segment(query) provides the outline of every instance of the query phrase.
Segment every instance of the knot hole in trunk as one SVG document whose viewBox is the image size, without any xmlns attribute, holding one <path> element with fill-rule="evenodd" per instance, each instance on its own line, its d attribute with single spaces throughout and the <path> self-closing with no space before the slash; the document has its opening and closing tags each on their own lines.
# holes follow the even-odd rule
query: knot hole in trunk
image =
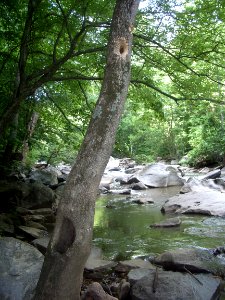
<svg viewBox="0 0 225 300">
<path fill-rule="evenodd" d="M 115 43 L 114 49 L 114 53 L 118 55 L 124 59 L 128 53 L 128 44 L 125 38 L 119 38 Z"/>
</svg>

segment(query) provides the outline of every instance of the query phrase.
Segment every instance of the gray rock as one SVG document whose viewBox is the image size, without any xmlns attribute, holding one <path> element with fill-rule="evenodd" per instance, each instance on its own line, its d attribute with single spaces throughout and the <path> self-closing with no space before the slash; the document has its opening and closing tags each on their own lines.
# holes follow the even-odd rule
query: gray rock
<svg viewBox="0 0 225 300">
<path fill-rule="evenodd" d="M 119 290 L 119 300 L 126 300 L 129 295 L 130 289 L 130 283 L 128 282 L 124 279 L 122 279 L 121 283 L 120 281 Z"/>
<path fill-rule="evenodd" d="M 45 237 L 39 238 L 32 241 L 32 245 L 34 245 L 44 256 L 47 250 L 48 245 L 50 240 L 50 237 L 46 236 Z"/>
<path fill-rule="evenodd" d="M 82 300 L 118 300 L 118 299 L 106 293 L 102 287 L 98 282 L 95 282 L 89 285 L 87 290 L 85 294 L 82 296 Z"/>
<path fill-rule="evenodd" d="M 119 264 L 127 269 L 127 271 L 131 270 L 132 269 L 140 268 L 149 269 L 154 269 L 155 267 L 148 261 L 147 261 L 140 259 L 137 258 L 137 259 L 128 260 L 124 261 L 120 261 Z"/>
<path fill-rule="evenodd" d="M 136 269 L 131 269 L 127 276 L 128 276 L 128 279 L 131 284 L 132 285 L 139 280 L 144 277 L 147 276 L 153 272 L 151 271 L 155 268 L 150 269 L 142 268 L 138 268 Z"/>
<path fill-rule="evenodd" d="M 137 166 L 138 167 L 130 168 L 126 169 L 125 172 L 127 174 L 133 174 L 138 171 L 143 169 L 143 167 Z"/>
<path fill-rule="evenodd" d="M 192 272 L 199 273 L 211 273 L 215 275 L 221 276 L 225 276 L 225 266 L 224 262 L 218 257 L 214 256 L 212 252 L 206 249 L 192 248 L 188 248 L 186 249 L 177 249 L 173 251 L 168 251 L 163 253 L 154 259 L 153 262 L 158 265 L 162 265 L 165 269 L 172 270 L 181 271 L 185 271 L 185 268 Z"/>
<path fill-rule="evenodd" d="M 26 243 L 21 241 L 14 238 L 4 238 L 0 238 L 0 258 L 1 256 L 0 265 L 0 300 L 28 300 L 32 299 L 34 295 L 34 291 L 39 277 L 43 262 L 44 258 L 42 254 L 34 247 Z"/>
<path fill-rule="evenodd" d="M 146 190 L 147 188 L 143 183 L 139 182 L 137 183 L 133 183 L 131 186 L 132 189 L 135 190 Z"/>
<path fill-rule="evenodd" d="M 171 166 L 166 165 L 158 163 L 156 164 L 152 164 L 148 165 L 142 170 L 133 175 L 135 176 L 134 177 L 144 184 L 149 187 L 158 187 L 177 186 L 182 185 L 184 184 L 184 180 L 178 175 L 176 169 Z"/>
<path fill-rule="evenodd" d="M 172 197 L 168 200 L 166 202 L 163 206 L 161 210 L 165 213 L 172 213 L 193 214 L 202 214 L 207 215 L 225 217 L 225 194 L 219 191 L 211 190 L 205 190 L 203 189 L 198 192 L 194 191 L 184 194 Z"/>
<path fill-rule="evenodd" d="M 35 238 L 39 238 L 47 235 L 48 234 L 47 231 L 32 227 L 22 226 L 17 227 L 23 232 L 30 236 L 31 237 Z"/>
<path fill-rule="evenodd" d="M 221 170 L 219 168 L 218 170 L 214 170 L 208 173 L 202 177 L 200 178 L 203 180 L 210 179 L 214 179 L 219 178 L 221 174 Z"/>
<path fill-rule="evenodd" d="M 37 181 L 42 183 L 46 185 L 53 185 L 58 184 L 58 175 L 56 171 L 49 169 L 45 169 L 41 170 L 37 169 L 30 173 L 30 177 L 29 178 L 31 182 L 35 182 Z"/>
<path fill-rule="evenodd" d="M 156 277 L 156 271 L 153 271 L 143 278 L 142 278 L 133 285 L 131 293 L 131 300 L 187 300 L 191 299 L 202 300 L 213 300 L 218 299 L 218 295 L 220 294 L 220 281 L 219 279 L 207 274 L 199 274 L 195 275 L 195 278 L 189 274 L 180 273 L 178 272 L 164 271 L 159 269 L 157 275 L 157 280 Z"/>
<path fill-rule="evenodd" d="M 41 183 L 37 182 L 30 184 L 29 185 L 30 192 L 28 196 L 23 199 L 23 202 L 21 206 L 28 208 L 34 209 L 37 208 L 42 208 L 51 207 L 51 206 L 54 202 L 56 197 L 55 193 L 48 187 Z"/>
<path fill-rule="evenodd" d="M 177 227 L 181 225 L 181 221 L 180 218 L 176 217 L 177 218 L 170 218 L 159 223 L 156 223 L 149 226 L 155 228 L 159 227 L 157 228 L 162 228 Z"/>
</svg>

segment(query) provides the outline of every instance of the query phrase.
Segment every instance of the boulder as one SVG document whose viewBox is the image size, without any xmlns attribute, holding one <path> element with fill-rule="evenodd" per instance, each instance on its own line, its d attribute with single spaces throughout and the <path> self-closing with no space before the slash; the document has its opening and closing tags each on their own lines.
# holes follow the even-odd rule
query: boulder
<svg viewBox="0 0 225 300">
<path fill-rule="evenodd" d="M 199 191 L 203 190 L 204 191 L 208 189 L 209 190 L 214 190 L 221 191 L 221 192 L 225 191 L 225 184 L 222 178 L 212 179 L 200 179 L 193 177 L 194 178 L 189 178 L 185 184 L 182 187 L 180 191 L 181 194 L 187 193 L 191 191 Z"/>
<path fill-rule="evenodd" d="M 1 211 L 7 211 L 18 206 L 25 208 L 51 207 L 51 206 L 54 201 L 56 196 L 52 190 L 48 187 L 43 184 L 38 182 L 34 183 L 16 182 L 12 182 L 0 181 L 0 187 Z"/>
<path fill-rule="evenodd" d="M 6 238 L 0 238 L 0 258 L 1 256 L 0 265 L 0 300 L 28 300 L 33 299 L 34 293 L 43 263 L 44 257 L 36 248 L 32 246 L 27 243 L 21 241 L 14 238 L 4 237 Z"/>
<path fill-rule="evenodd" d="M 155 164 L 152 164 L 148 165 L 140 171 L 134 174 L 134 177 L 144 184 L 145 185 L 149 187 L 158 187 L 177 186 L 182 185 L 184 184 L 184 180 L 177 174 L 177 170 L 171 166 L 166 165 L 159 163 Z"/>
<path fill-rule="evenodd" d="M 191 299 L 206 300 L 213 300 L 218 299 L 220 292 L 220 279 L 208 274 L 198 274 L 193 276 L 187 273 L 181 273 L 177 272 L 165 271 L 159 269 L 156 271 L 150 271 L 147 276 L 140 279 L 132 286 L 131 293 L 131 300 L 174 300 L 187 300 Z"/>
<path fill-rule="evenodd" d="M 152 260 L 155 264 L 163 266 L 167 270 L 180 271 L 184 271 L 188 270 L 195 273 L 213 273 L 211 274 L 224 277 L 225 273 L 225 262 L 217 256 L 213 255 L 213 251 L 205 249 L 193 248 L 180 248 L 182 249 L 177 249 L 173 251 L 167 251 L 163 253 L 157 257 Z"/>
<path fill-rule="evenodd" d="M 215 216 L 225 217 L 225 194 L 218 191 L 212 190 L 205 190 L 203 189 L 198 192 L 194 191 L 184 194 L 175 196 L 166 201 L 161 210 L 164 213 L 172 213 L 193 214 L 202 214 L 206 215 Z"/>
<path fill-rule="evenodd" d="M 221 174 L 221 170 L 219 169 L 215 169 L 217 170 L 214 170 L 201 177 L 202 180 L 210 179 L 214 179 L 219 178 Z"/>
<path fill-rule="evenodd" d="M 159 223 L 151 224 L 150 227 L 157 228 L 164 228 L 179 227 L 181 225 L 181 221 L 180 218 L 176 217 L 177 218 L 170 218 Z"/>
<path fill-rule="evenodd" d="M 28 184 L 29 188 L 29 194 L 25 197 L 22 200 L 22 202 L 20 206 L 27 208 L 33 209 L 40 208 L 51 207 L 55 200 L 56 196 L 55 194 L 50 188 L 39 182 L 34 182 L 36 183 Z"/>
<path fill-rule="evenodd" d="M 42 169 L 36 169 L 31 172 L 29 178 L 31 182 L 35 182 L 37 181 L 42 183 L 46 185 L 54 185 L 58 183 L 58 175 L 56 171 L 52 169 L 46 169 L 40 170 Z"/>
</svg>

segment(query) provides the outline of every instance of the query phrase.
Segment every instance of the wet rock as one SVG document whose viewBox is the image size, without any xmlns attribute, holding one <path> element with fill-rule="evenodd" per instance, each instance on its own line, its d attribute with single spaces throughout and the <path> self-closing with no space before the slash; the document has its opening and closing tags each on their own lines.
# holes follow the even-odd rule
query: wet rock
<svg viewBox="0 0 225 300">
<path fill-rule="evenodd" d="M 201 180 L 211 179 L 215 179 L 220 177 L 221 173 L 221 171 L 219 168 L 218 170 L 214 170 L 208 173 L 202 177 L 201 176 Z"/>
<path fill-rule="evenodd" d="M 137 183 L 133 183 L 131 186 L 132 189 L 135 190 L 146 190 L 147 188 L 143 183 L 139 182 Z"/>
<path fill-rule="evenodd" d="M 163 228 L 178 227 L 181 225 L 181 221 L 180 218 L 170 218 L 168 219 L 163 221 L 159 223 L 157 223 L 150 225 L 150 227 L 157 228 Z"/>
<path fill-rule="evenodd" d="M 142 205 L 147 204 L 152 204 L 155 202 L 153 200 L 144 198 L 140 198 L 138 199 L 134 199 L 132 202 Z"/>
<path fill-rule="evenodd" d="M 225 203 L 224 199 L 225 199 L 224 193 L 218 191 L 210 190 L 202 190 L 198 192 L 193 191 L 185 194 L 172 197 L 164 204 L 161 210 L 165 213 L 172 213 L 193 214 L 202 214 L 207 215 L 225 217 Z"/>
<path fill-rule="evenodd" d="M 225 266 L 223 261 L 219 258 L 214 256 L 212 252 L 206 249 L 190 248 L 185 249 L 177 249 L 173 251 L 168 251 L 163 253 L 154 259 L 154 263 L 158 265 L 162 265 L 165 269 L 169 270 L 180 271 L 184 271 L 187 269 L 194 273 L 212 273 L 212 274 L 224 277 L 225 273 Z"/>
<path fill-rule="evenodd" d="M 131 189 L 119 189 L 117 190 L 110 190 L 109 193 L 112 194 L 128 195 L 132 194 L 131 193 Z"/>
<path fill-rule="evenodd" d="M 111 172 L 116 171 L 117 172 L 121 171 L 121 168 L 119 167 L 115 167 L 111 169 L 108 170 Z"/>
<path fill-rule="evenodd" d="M 118 298 L 116 298 L 106 293 L 102 287 L 98 282 L 95 282 L 89 285 L 87 290 L 85 294 L 82 296 L 82 300 L 118 300 Z"/>
<path fill-rule="evenodd" d="M 141 182 L 140 181 L 135 174 L 134 176 L 132 176 L 129 178 L 128 179 L 126 183 L 129 184 L 133 184 Z"/>
<path fill-rule="evenodd" d="M 213 300 L 218 299 L 220 292 L 220 279 L 216 278 L 211 275 L 205 274 L 198 274 L 194 277 L 189 274 L 180 273 L 178 272 L 164 271 L 159 269 L 156 277 L 156 271 L 152 271 L 146 276 L 137 281 L 132 287 L 131 294 L 131 300 L 159 300 L 163 299 L 170 300 L 190 299 L 207 300 Z"/>
<path fill-rule="evenodd" d="M 4 238 L 0 238 L 0 258 L 1 256 L 0 265 L 0 300 L 29 300 L 33 299 L 34 293 L 35 288 L 39 277 L 43 262 L 44 258 L 42 254 L 34 247 L 26 243 L 21 241 L 14 238 Z"/>
</svg>

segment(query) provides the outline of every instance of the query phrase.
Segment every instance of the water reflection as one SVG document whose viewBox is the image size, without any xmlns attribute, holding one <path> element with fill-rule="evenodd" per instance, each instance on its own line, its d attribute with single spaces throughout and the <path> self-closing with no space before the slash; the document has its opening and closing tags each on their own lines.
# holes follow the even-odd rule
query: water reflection
<svg viewBox="0 0 225 300">
<path fill-rule="evenodd" d="M 105 258 L 110 259 L 127 259 L 138 256 L 161 253 L 166 250 L 171 250 L 177 248 L 194 246 L 199 247 L 213 248 L 219 246 L 224 245 L 225 220 L 220 218 L 215 218 L 203 216 L 193 216 L 181 215 L 182 225 L 178 228 L 150 228 L 149 225 L 166 219 L 171 216 L 162 214 L 160 210 L 164 202 L 170 197 L 178 193 L 180 189 L 179 187 L 150 189 L 146 191 L 136 192 L 130 196 L 106 195 L 99 197 L 96 206 L 93 243 L 102 249 Z M 133 199 L 150 199 L 154 201 L 154 204 L 139 205 L 132 202 Z"/>
</svg>

